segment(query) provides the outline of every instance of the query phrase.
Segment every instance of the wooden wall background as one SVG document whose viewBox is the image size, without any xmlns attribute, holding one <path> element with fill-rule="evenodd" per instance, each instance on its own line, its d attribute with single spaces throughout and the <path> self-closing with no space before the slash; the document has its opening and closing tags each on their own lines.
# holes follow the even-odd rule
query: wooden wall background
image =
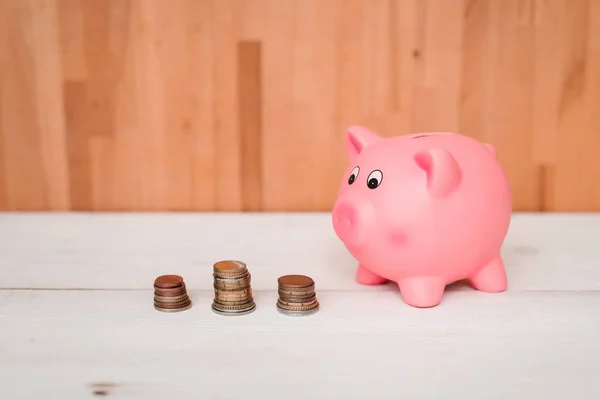
<svg viewBox="0 0 600 400">
<path fill-rule="evenodd" d="M 600 211 L 600 0 L 88 0 L 0 0 L 0 210 L 329 210 L 346 163 L 343 144 L 344 129 L 350 124 L 363 124 L 387 136 L 427 130 L 455 130 L 495 145 L 512 182 L 515 210 Z"/>
</svg>

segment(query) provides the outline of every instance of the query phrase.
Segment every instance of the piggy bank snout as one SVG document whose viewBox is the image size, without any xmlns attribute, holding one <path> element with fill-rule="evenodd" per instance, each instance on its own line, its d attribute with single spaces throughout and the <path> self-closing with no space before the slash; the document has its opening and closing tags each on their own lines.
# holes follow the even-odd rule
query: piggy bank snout
<svg viewBox="0 0 600 400">
<path fill-rule="evenodd" d="M 356 212 L 355 208 L 351 205 L 347 203 L 340 203 L 342 204 L 337 204 L 333 211 L 333 216 L 335 229 L 345 233 L 347 231 L 351 230 L 353 225 L 356 220 Z"/>
<path fill-rule="evenodd" d="M 332 212 L 333 226 L 337 235 L 345 244 L 353 247 L 360 246 L 364 241 L 367 235 L 367 231 L 372 211 L 372 206 L 367 202 L 356 199 L 340 199 L 335 204 Z"/>
</svg>

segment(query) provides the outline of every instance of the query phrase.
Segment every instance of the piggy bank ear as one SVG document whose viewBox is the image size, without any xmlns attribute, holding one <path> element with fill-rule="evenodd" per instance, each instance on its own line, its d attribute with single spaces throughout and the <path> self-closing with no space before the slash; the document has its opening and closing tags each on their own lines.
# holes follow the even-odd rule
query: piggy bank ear
<svg viewBox="0 0 600 400">
<path fill-rule="evenodd" d="M 440 148 L 433 148 L 417 153 L 414 157 L 416 164 L 427 173 L 427 187 L 429 192 L 436 197 L 443 197 L 447 196 L 457 189 L 462 179 L 462 173 L 459 165 L 451 153 L 444 149 Z"/>
<path fill-rule="evenodd" d="M 351 161 L 359 155 L 362 151 L 366 147 L 380 140 L 381 138 L 380 136 L 366 128 L 358 126 L 352 126 L 347 129 L 345 140 L 345 146 L 347 155 Z"/>
</svg>

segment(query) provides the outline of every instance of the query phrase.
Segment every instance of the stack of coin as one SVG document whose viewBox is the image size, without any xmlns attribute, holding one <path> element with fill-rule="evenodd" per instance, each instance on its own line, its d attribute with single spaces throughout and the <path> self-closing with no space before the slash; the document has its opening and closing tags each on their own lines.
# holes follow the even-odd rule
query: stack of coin
<svg viewBox="0 0 600 400">
<path fill-rule="evenodd" d="M 278 278 L 278 291 L 279 297 L 276 306 L 277 310 L 282 314 L 290 316 L 304 316 L 313 314 L 317 312 L 319 308 L 319 303 L 316 297 L 314 281 L 309 277 L 302 275 L 288 275 Z"/>
<path fill-rule="evenodd" d="M 212 310 L 216 313 L 223 315 L 236 316 L 248 314 L 254 311 L 256 307 L 252 294 L 251 283 L 251 276 L 247 268 L 246 264 L 240 261 L 227 260 L 215 263 L 213 267 L 214 287 L 215 295 L 212 306 Z"/>
<path fill-rule="evenodd" d="M 191 301 L 187 294 L 186 286 L 181 276 L 175 275 L 163 275 L 155 279 L 154 286 L 154 309 L 165 312 L 175 312 L 187 310 L 191 307 Z"/>
</svg>

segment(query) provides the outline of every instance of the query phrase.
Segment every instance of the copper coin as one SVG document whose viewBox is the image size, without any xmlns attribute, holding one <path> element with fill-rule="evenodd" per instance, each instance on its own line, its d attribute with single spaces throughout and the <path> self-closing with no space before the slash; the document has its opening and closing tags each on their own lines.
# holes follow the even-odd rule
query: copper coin
<svg viewBox="0 0 600 400">
<path fill-rule="evenodd" d="M 155 291 L 154 294 L 155 296 L 164 297 L 168 298 L 179 297 L 187 295 L 187 293 L 184 289 L 184 291 L 172 292 L 167 292 L 167 293 L 160 291 Z"/>
<path fill-rule="evenodd" d="M 183 287 L 185 286 L 185 282 L 182 281 L 176 284 L 175 284 L 168 286 L 162 286 L 160 282 L 155 281 L 154 285 L 154 289 L 171 290 L 181 287 Z"/>
<path fill-rule="evenodd" d="M 295 317 L 308 316 L 314 314 L 319 311 L 319 307 L 316 307 L 312 309 L 303 311 L 291 311 L 283 309 L 279 307 L 276 307 L 276 310 L 282 315 Z"/>
<path fill-rule="evenodd" d="M 213 302 L 213 308 L 215 308 L 221 310 L 243 310 L 251 307 L 255 304 L 253 300 L 250 301 L 244 304 L 238 305 L 225 305 Z"/>
<path fill-rule="evenodd" d="M 190 298 L 186 296 L 187 297 L 174 301 L 166 301 L 154 300 L 154 303 L 167 304 L 176 306 L 177 305 L 183 304 L 190 300 Z"/>
<path fill-rule="evenodd" d="M 239 288 L 233 288 L 225 289 L 217 287 L 218 288 L 214 288 L 214 293 L 217 294 L 227 296 L 227 295 L 231 295 L 231 296 L 251 294 L 252 293 L 252 289 L 251 287 Z"/>
<path fill-rule="evenodd" d="M 214 288 L 214 290 L 215 294 L 230 295 L 240 295 L 251 294 L 252 292 L 252 288 L 248 287 L 249 288 L 241 288 L 225 290 L 220 288 Z"/>
<path fill-rule="evenodd" d="M 233 260 L 225 260 L 217 262 L 213 266 L 213 270 L 218 273 L 222 271 L 226 273 L 241 272 L 248 268 L 244 262 Z"/>
<path fill-rule="evenodd" d="M 297 306 L 299 307 L 285 305 L 278 301 L 277 302 L 277 307 L 281 308 L 288 311 L 303 311 L 310 310 L 314 308 L 319 306 L 319 302 L 315 300 L 311 305 L 303 306 Z"/>
<path fill-rule="evenodd" d="M 280 287 L 291 288 L 303 288 L 308 287 L 314 285 L 314 281 L 310 277 L 302 275 L 285 275 L 278 278 L 278 283 Z"/>
<path fill-rule="evenodd" d="M 155 285 L 154 289 L 155 293 L 166 293 L 164 294 L 176 293 L 185 292 L 186 288 L 185 284 L 183 284 L 178 286 L 170 288 L 164 288 L 156 287 Z"/>
<path fill-rule="evenodd" d="M 166 288 L 160 287 L 155 285 L 154 288 L 155 291 L 161 291 L 168 292 L 184 290 L 186 287 L 185 283 L 183 283 L 172 287 Z"/>
<path fill-rule="evenodd" d="M 212 276 L 216 279 L 238 279 L 242 277 L 249 276 L 250 274 L 248 270 L 246 269 L 241 269 L 243 270 L 231 271 L 214 271 Z"/>
<path fill-rule="evenodd" d="M 283 301 L 280 299 L 277 300 L 277 303 L 287 307 L 299 307 L 310 306 L 318 302 L 319 301 L 315 298 L 309 301 L 300 303 L 301 302 L 289 302 Z"/>
<path fill-rule="evenodd" d="M 221 292 L 214 295 L 214 298 L 225 301 L 240 301 L 244 299 L 251 298 L 253 297 L 251 293 L 249 293 L 238 295 L 226 295 Z"/>
<path fill-rule="evenodd" d="M 294 295 L 282 294 L 280 293 L 278 297 L 283 300 L 288 301 L 308 301 L 316 297 L 316 295 L 313 291 L 312 293 L 303 295 Z"/>
<path fill-rule="evenodd" d="M 231 298 L 225 299 L 216 297 L 212 300 L 214 301 L 223 304 L 237 304 L 235 303 L 245 304 L 245 303 L 253 300 L 253 297 L 238 298 L 232 299 Z"/>
<path fill-rule="evenodd" d="M 217 314 L 227 316 L 239 316 L 246 315 L 252 313 L 256 309 L 256 305 L 255 304 L 250 307 L 246 309 L 240 310 L 224 310 L 217 308 L 216 309 L 214 303 L 211 307 L 211 309 Z"/>
<path fill-rule="evenodd" d="M 154 291 L 156 292 L 161 291 L 159 292 L 170 293 L 175 292 L 184 291 L 186 290 L 186 286 L 185 283 L 183 283 L 181 284 L 173 287 L 167 288 L 162 288 L 155 285 L 154 287 Z"/>
<path fill-rule="evenodd" d="M 213 275 L 215 281 L 230 282 L 234 282 L 246 279 L 250 279 L 252 275 L 248 272 L 247 272 L 243 274 L 230 275 L 226 275 L 214 274 Z"/>
<path fill-rule="evenodd" d="M 185 307 L 191 302 L 190 298 L 185 301 L 176 303 L 168 303 L 154 302 L 154 305 L 160 308 L 169 309 L 173 309 Z"/>
<path fill-rule="evenodd" d="M 215 292 L 221 292 L 225 294 L 238 294 L 248 292 L 251 290 L 251 286 L 235 287 L 229 287 L 213 286 Z"/>
<path fill-rule="evenodd" d="M 279 304 L 281 304 L 288 307 L 304 307 L 313 305 L 317 300 L 315 298 L 312 299 L 308 301 L 298 302 L 293 302 L 285 301 L 281 299 L 278 300 Z"/>
<path fill-rule="evenodd" d="M 282 285 L 278 285 L 278 289 L 281 290 L 303 291 L 314 291 L 315 286 L 313 284 L 310 285 L 301 287 L 289 286 Z"/>
<path fill-rule="evenodd" d="M 175 308 L 171 309 L 167 308 L 163 308 L 155 304 L 154 307 L 157 310 L 163 312 L 171 313 L 184 311 L 190 309 L 192 305 L 191 301 L 187 306 L 179 308 Z"/>
<path fill-rule="evenodd" d="M 252 300 L 254 299 L 247 299 L 231 301 L 229 300 L 222 300 L 215 298 L 213 301 L 218 304 L 228 306 L 226 305 L 236 306 L 248 304 L 254 301 Z"/>
<path fill-rule="evenodd" d="M 307 298 L 316 295 L 315 291 L 293 292 L 295 291 L 279 291 L 278 294 L 279 297 L 283 297 L 302 298 Z"/>
<path fill-rule="evenodd" d="M 156 287 L 163 288 L 170 288 L 178 286 L 182 284 L 184 279 L 180 276 L 176 275 L 163 275 L 156 278 L 155 283 L 154 283 Z"/>
<path fill-rule="evenodd" d="M 164 302 L 174 302 L 181 301 L 188 298 L 188 296 L 187 294 L 183 294 L 183 295 L 171 297 L 160 296 L 156 296 L 155 294 L 154 299 L 155 301 Z"/>
<path fill-rule="evenodd" d="M 243 300 L 252 298 L 252 296 L 251 295 L 237 296 L 222 296 L 218 295 L 213 298 L 221 301 L 229 302 L 230 301 L 243 301 Z"/>
<path fill-rule="evenodd" d="M 315 293 L 315 291 L 313 290 L 299 290 L 295 289 L 293 290 L 285 290 L 279 289 L 278 292 L 279 295 L 296 296 L 309 296 Z"/>
<path fill-rule="evenodd" d="M 252 301 L 239 304 L 223 304 L 215 301 L 212 303 L 214 307 L 223 310 L 230 310 L 234 311 L 237 310 L 246 309 L 254 305 L 256 303 Z"/>
<path fill-rule="evenodd" d="M 252 295 L 252 289 L 230 290 L 225 290 L 215 289 L 215 296 L 231 297 L 248 296 Z"/>
<path fill-rule="evenodd" d="M 279 285 L 278 286 L 278 290 L 287 291 L 305 292 L 308 291 L 314 291 L 315 287 L 314 284 L 302 287 L 299 287 Z"/>
<path fill-rule="evenodd" d="M 251 286 L 250 280 L 249 279 L 245 279 L 245 280 L 236 281 L 232 282 L 216 281 L 214 281 L 213 286 L 216 288 L 227 290 L 232 289 L 242 289 L 247 288 Z"/>
<path fill-rule="evenodd" d="M 240 285 L 238 284 L 233 284 L 228 285 L 220 283 L 215 282 L 213 285 L 213 288 L 218 290 L 227 291 L 232 291 L 245 290 L 251 287 L 250 283 Z"/>
<path fill-rule="evenodd" d="M 188 298 L 189 300 L 189 296 L 185 295 L 184 296 L 176 298 L 167 298 L 163 300 L 164 299 L 158 298 L 158 300 L 155 296 L 154 300 L 155 302 L 159 302 L 164 303 L 162 302 L 175 303 L 182 302 L 187 300 Z"/>
</svg>

